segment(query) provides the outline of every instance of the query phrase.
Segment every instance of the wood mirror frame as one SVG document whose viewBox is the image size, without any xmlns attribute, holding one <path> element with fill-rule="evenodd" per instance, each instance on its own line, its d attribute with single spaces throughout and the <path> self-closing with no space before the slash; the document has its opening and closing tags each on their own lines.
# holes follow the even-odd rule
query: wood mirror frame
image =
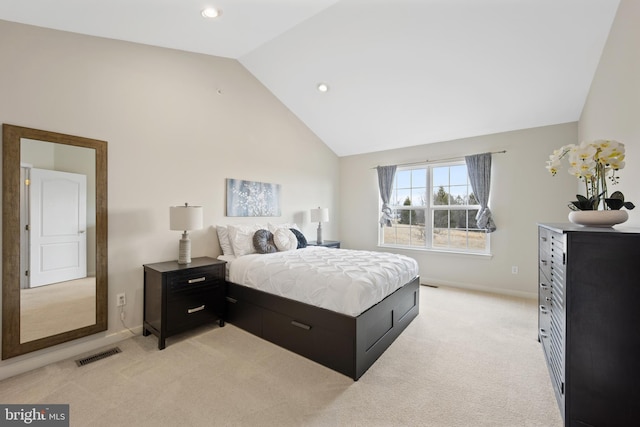
<svg viewBox="0 0 640 427">
<path fill-rule="evenodd" d="M 3 244 L 2 265 L 2 359 L 6 359 L 59 344 L 107 330 L 108 326 L 107 303 L 108 288 L 107 225 L 107 142 L 75 136 L 17 126 L 7 124 L 3 124 L 3 184 L 2 235 Z M 20 258 L 21 254 L 20 197 L 21 142 L 22 138 L 95 149 L 95 170 L 96 198 L 95 203 L 96 227 L 96 323 L 91 325 L 22 343 L 20 337 Z"/>
</svg>

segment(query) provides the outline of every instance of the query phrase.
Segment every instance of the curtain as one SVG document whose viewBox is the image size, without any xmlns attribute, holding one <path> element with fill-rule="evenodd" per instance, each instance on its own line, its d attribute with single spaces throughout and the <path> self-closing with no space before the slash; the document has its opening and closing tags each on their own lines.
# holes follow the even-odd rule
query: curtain
<svg viewBox="0 0 640 427">
<path fill-rule="evenodd" d="M 381 227 L 385 226 L 392 227 L 392 222 L 391 209 L 388 204 L 392 191 L 392 187 L 397 166 L 394 165 L 390 166 L 377 166 L 379 188 L 380 196 L 383 202 L 382 209 L 382 214 L 379 221 Z"/>
<path fill-rule="evenodd" d="M 491 212 L 488 206 L 491 176 L 491 153 L 484 153 L 476 155 L 466 156 L 465 159 L 473 192 L 481 207 L 476 217 L 478 228 L 485 229 L 487 233 L 494 232 L 496 229 Z"/>
</svg>

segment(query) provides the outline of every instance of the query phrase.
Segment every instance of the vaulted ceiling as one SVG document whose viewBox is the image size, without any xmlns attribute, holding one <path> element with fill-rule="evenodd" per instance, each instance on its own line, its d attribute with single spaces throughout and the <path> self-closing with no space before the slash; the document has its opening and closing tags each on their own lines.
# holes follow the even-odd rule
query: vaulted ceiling
<svg viewBox="0 0 640 427">
<path fill-rule="evenodd" d="M 339 156 L 344 156 L 578 120 L 620 0 L 60 0 L 1 0 L 0 19 L 80 33 L 237 59 Z M 216 19 L 204 19 L 200 12 L 209 5 L 223 11 Z M 321 82 L 329 87 L 325 93 L 316 89 Z"/>
</svg>

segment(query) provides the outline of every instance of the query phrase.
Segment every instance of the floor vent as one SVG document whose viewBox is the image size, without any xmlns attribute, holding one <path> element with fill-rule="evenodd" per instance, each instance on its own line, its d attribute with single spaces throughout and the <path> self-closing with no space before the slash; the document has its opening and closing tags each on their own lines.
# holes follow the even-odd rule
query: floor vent
<svg viewBox="0 0 640 427">
<path fill-rule="evenodd" d="M 88 364 L 122 352 L 119 347 L 115 347 L 81 359 L 75 360 L 76 364 L 80 367 Z"/>
</svg>

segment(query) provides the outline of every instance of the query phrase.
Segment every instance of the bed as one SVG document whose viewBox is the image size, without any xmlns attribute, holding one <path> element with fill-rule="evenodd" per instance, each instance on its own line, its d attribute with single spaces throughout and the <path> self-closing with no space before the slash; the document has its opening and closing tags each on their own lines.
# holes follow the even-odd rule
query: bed
<svg viewBox="0 0 640 427">
<path fill-rule="evenodd" d="M 357 380 L 367 371 L 419 313 L 419 280 L 417 263 L 411 258 L 401 255 L 378 252 L 304 246 L 293 250 L 280 250 L 269 253 L 241 252 L 220 257 L 228 262 L 227 297 L 227 321 L 255 335 Z"/>
</svg>

